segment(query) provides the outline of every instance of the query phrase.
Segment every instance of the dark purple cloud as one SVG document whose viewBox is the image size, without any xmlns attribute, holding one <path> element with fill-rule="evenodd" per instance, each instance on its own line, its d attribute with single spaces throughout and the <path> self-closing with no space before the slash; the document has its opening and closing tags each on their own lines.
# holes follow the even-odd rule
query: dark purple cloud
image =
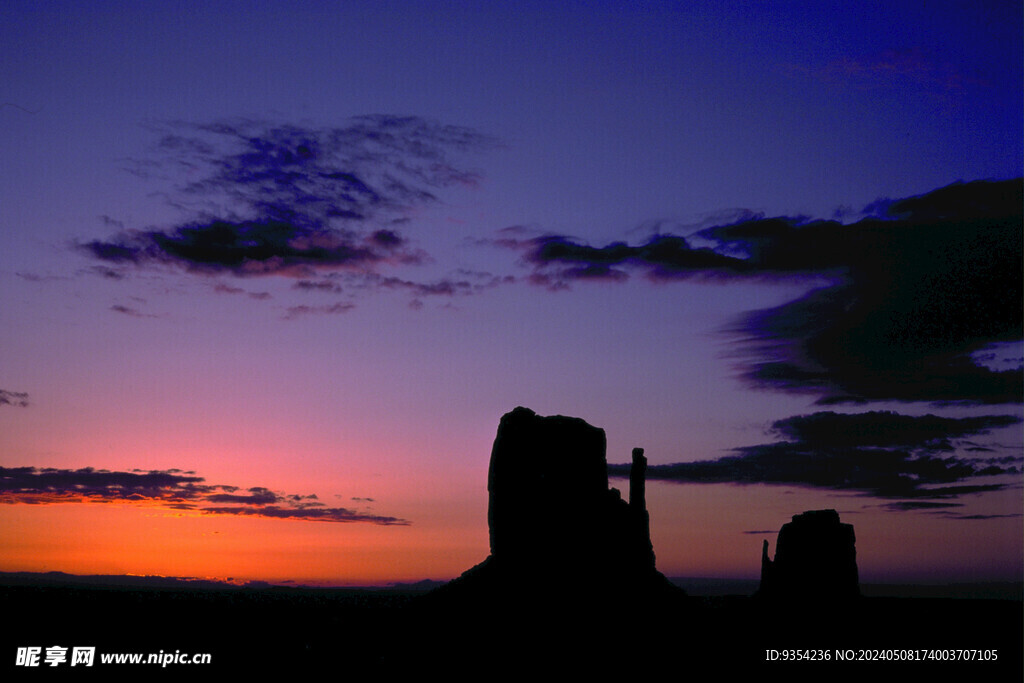
<svg viewBox="0 0 1024 683">
<path fill-rule="evenodd" d="M 136 309 L 131 307 L 119 304 L 115 304 L 110 307 L 111 310 L 117 313 L 134 317 L 148 317 Z"/>
<path fill-rule="evenodd" d="M 245 295 L 252 299 L 263 300 L 272 298 L 269 292 L 254 292 L 238 287 L 227 285 L 221 282 L 217 282 L 213 288 L 214 292 L 225 294 L 234 294 Z"/>
<path fill-rule="evenodd" d="M 334 294 L 341 293 L 342 289 L 338 283 L 327 280 L 322 280 L 318 281 L 312 280 L 299 280 L 292 287 L 296 289 L 306 291 L 317 291 Z"/>
<path fill-rule="evenodd" d="M 201 483 L 204 478 L 176 470 L 140 472 L 122 472 L 84 468 L 75 470 L 27 467 L 8 468 L 0 467 L 0 501 L 7 503 L 31 502 L 36 503 L 67 500 L 102 499 L 141 499 L 176 502 L 199 499 L 218 488 Z"/>
<path fill-rule="evenodd" d="M 124 273 L 119 270 L 105 266 L 94 266 L 89 268 L 87 272 L 97 275 L 105 279 L 112 280 L 123 280 L 125 276 Z"/>
<path fill-rule="evenodd" d="M 91 257 L 108 263 L 144 266 L 156 264 L 177 267 L 196 273 L 253 276 L 276 274 L 307 275 L 327 269 L 370 270 L 384 263 L 414 263 L 424 258 L 397 229 L 409 210 L 437 200 L 436 190 L 453 184 L 474 184 L 477 175 L 454 164 L 452 156 L 492 145 L 494 141 L 471 129 L 432 122 L 421 118 L 377 115 L 353 118 L 343 127 L 321 128 L 271 124 L 245 120 L 204 125 L 177 123 L 163 128 L 155 159 L 136 162 L 137 172 L 173 179 L 187 173 L 189 180 L 178 185 L 171 199 L 191 217 L 175 226 L 123 231 L 113 237 L 82 242 L 77 246 Z"/>
<path fill-rule="evenodd" d="M 228 507 L 217 507 L 207 508 L 202 511 L 207 514 L 224 514 L 244 516 L 256 516 L 272 518 L 311 521 L 336 522 L 350 523 L 355 522 L 363 522 L 381 525 L 406 525 L 410 523 L 398 518 L 361 513 L 345 508 L 283 508 L 278 506 L 268 505 L 258 508 Z"/>
<path fill-rule="evenodd" d="M 9 405 L 7 406 L 22 407 L 26 407 L 29 405 L 27 392 L 16 392 L 5 390 L 0 390 L 0 406 Z"/>
<path fill-rule="evenodd" d="M 154 230 L 122 235 L 115 246 L 108 242 L 92 241 L 81 246 L 96 258 L 117 263 L 161 263 L 182 266 L 193 272 L 214 274 L 227 272 L 239 276 L 250 276 L 313 272 L 319 268 L 362 267 L 383 261 L 393 255 L 391 250 L 352 231 L 343 232 L 328 228 L 305 228 L 289 222 L 259 219 L 239 221 L 216 220 L 195 222 L 166 231 Z"/>
<path fill-rule="evenodd" d="M 126 501 L 157 506 L 171 510 L 195 511 L 203 514 L 256 516 L 269 518 L 332 522 L 361 522 L 385 525 L 409 525 L 408 521 L 399 518 L 370 514 L 344 508 L 329 508 L 318 501 L 315 494 L 305 495 L 279 493 L 263 487 L 252 487 L 243 490 L 236 486 L 207 484 L 204 478 L 178 469 L 122 472 L 84 468 L 78 470 L 27 467 L 9 468 L 0 467 L 0 504 L 44 504 Z"/>
<path fill-rule="evenodd" d="M 242 494 L 229 493 L 221 494 L 210 494 L 205 497 L 206 501 L 212 503 L 235 503 L 249 505 L 256 505 L 263 506 L 278 502 L 280 498 L 278 495 L 268 489 L 261 487 L 248 488 L 248 493 Z"/>
<path fill-rule="evenodd" d="M 287 319 L 293 319 L 301 316 L 312 315 L 333 315 L 342 314 L 354 309 L 356 305 L 348 302 L 339 302 L 334 304 L 314 306 L 306 305 L 299 305 L 288 307 L 285 317 Z"/>
<path fill-rule="evenodd" d="M 514 283 L 517 279 L 511 275 L 501 276 L 485 272 L 460 269 L 453 272 L 451 276 L 428 281 L 418 281 L 377 273 L 330 273 L 318 279 L 305 279 L 296 281 L 292 288 L 299 290 L 348 297 L 331 304 L 309 305 L 305 304 L 289 307 L 285 318 L 292 318 L 312 314 L 341 314 L 356 307 L 352 300 L 360 294 L 369 290 L 402 292 L 413 297 L 410 305 L 416 308 L 423 307 L 423 298 L 451 298 L 476 294 L 502 285 Z"/>
<path fill-rule="evenodd" d="M 741 341 L 742 377 L 751 387 L 816 394 L 821 405 L 885 400 L 991 404 L 1021 402 L 1024 397 L 1024 375 L 1019 364 L 996 368 L 977 361 L 993 344 L 1020 342 L 1024 336 L 1024 262 L 1022 244 L 1024 181 L 958 183 L 918 197 L 883 201 L 877 208 L 886 214 L 849 225 L 817 219 L 747 217 L 736 223 L 705 228 L 687 237 L 661 234 L 636 247 L 619 242 L 596 248 L 563 236 L 524 237 L 509 233 L 493 243 L 519 250 L 534 270 L 529 281 L 555 291 L 577 280 L 619 281 L 637 271 L 654 280 L 777 280 L 799 278 L 828 283 L 785 305 L 749 313 L 725 331 Z"/>
<path fill-rule="evenodd" d="M 911 416 L 889 411 L 877 411 L 855 414 L 844 414 L 828 411 L 782 419 L 773 423 L 772 431 L 791 441 L 803 443 L 810 447 L 852 446 L 856 447 L 905 448 L 922 448 L 931 451 L 954 451 L 952 441 L 969 435 L 983 433 L 995 428 L 1019 424 L 1020 418 L 1006 415 L 954 418 L 931 415 Z M 1012 456 L 999 460 L 1012 461 Z"/>
<path fill-rule="evenodd" d="M 648 466 L 648 479 L 684 483 L 776 484 L 827 489 L 876 497 L 906 499 L 888 507 L 903 510 L 943 507 L 927 501 L 944 501 L 965 495 L 987 493 L 1004 489 L 1009 485 L 1001 481 L 974 482 L 980 477 L 1021 474 L 1024 461 L 1019 455 L 996 458 L 976 458 L 959 455 L 959 438 L 1022 423 L 1021 417 L 1002 415 L 959 418 L 945 418 L 932 415 L 910 416 L 889 412 L 850 414 L 822 412 L 775 421 L 771 430 L 790 440 L 733 449 L 733 454 L 712 460 Z M 629 465 L 609 465 L 610 476 L 628 477 Z"/>
<path fill-rule="evenodd" d="M 364 278 L 367 284 L 372 287 L 405 291 L 419 297 L 439 296 L 444 297 L 473 294 L 505 284 L 515 282 L 514 276 L 500 276 L 477 272 L 465 271 L 457 271 L 453 277 L 448 277 L 426 282 L 418 282 L 391 276 L 370 275 Z"/>
<path fill-rule="evenodd" d="M 929 511 L 953 509 L 962 507 L 963 503 L 954 503 L 930 501 L 900 501 L 884 504 L 883 508 L 893 511 Z"/>
</svg>

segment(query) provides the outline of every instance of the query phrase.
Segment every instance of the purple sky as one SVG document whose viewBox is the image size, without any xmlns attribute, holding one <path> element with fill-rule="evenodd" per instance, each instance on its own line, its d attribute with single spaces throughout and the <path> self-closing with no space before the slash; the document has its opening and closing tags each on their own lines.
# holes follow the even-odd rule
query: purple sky
<svg viewBox="0 0 1024 683">
<path fill-rule="evenodd" d="M 1022 176 L 1022 14 L 1014 3 L 720 3 L 698 10 L 679 3 L 417 2 L 275 3 L 13 3 L 0 7 L 0 355 L 0 468 L 53 468 L 6 474 L 0 514 L 0 570 L 181 574 L 347 582 L 452 577 L 486 556 L 486 464 L 499 417 L 516 406 L 581 417 L 607 431 L 610 463 L 626 463 L 631 447 L 644 446 L 653 468 L 649 494 L 658 567 L 667 574 L 756 576 L 762 537 L 804 509 L 834 507 L 855 529 L 865 579 L 1019 579 L 1023 568 L 1019 183 L 971 184 Z M 84 473 L 83 468 L 164 476 L 146 484 Z M 189 563 L 165 560 L 173 548 L 190 553 Z"/>
</svg>

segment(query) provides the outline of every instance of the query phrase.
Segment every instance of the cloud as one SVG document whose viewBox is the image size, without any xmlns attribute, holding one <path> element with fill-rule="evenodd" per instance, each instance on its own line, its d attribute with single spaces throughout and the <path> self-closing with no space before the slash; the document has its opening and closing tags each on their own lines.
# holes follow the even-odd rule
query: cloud
<svg viewBox="0 0 1024 683">
<path fill-rule="evenodd" d="M 223 494 L 211 494 L 206 496 L 205 501 L 213 503 L 234 503 L 263 506 L 278 502 L 279 496 L 266 488 L 260 487 L 249 488 L 249 493 L 239 495 L 231 493 Z"/>
<path fill-rule="evenodd" d="M 319 279 L 305 279 L 296 281 L 292 288 L 303 291 L 345 296 L 350 298 L 330 304 L 316 305 L 303 304 L 289 307 L 285 318 L 290 319 L 311 314 L 338 314 L 347 312 L 356 307 L 352 299 L 360 293 L 370 290 L 403 292 L 412 296 L 410 306 L 417 309 L 423 306 L 422 298 L 448 298 L 478 294 L 486 290 L 515 282 L 516 278 L 510 275 L 502 276 L 484 272 L 459 269 L 450 276 L 428 281 L 417 281 L 374 273 L 330 273 Z"/>
<path fill-rule="evenodd" d="M 772 424 L 772 431 L 791 440 L 733 449 L 734 454 L 712 460 L 648 466 L 647 479 L 684 483 L 774 484 L 818 488 L 883 498 L 906 499 L 887 507 L 896 510 L 951 507 L 953 503 L 936 503 L 970 494 L 979 494 L 1002 490 L 1009 485 L 999 482 L 961 483 L 983 477 L 1022 474 L 1022 457 L 978 459 L 957 455 L 956 439 L 1022 423 L 1020 417 L 1004 415 L 958 418 L 945 418 L 932 415 L 910 416 L 884 411 L 855 414 L 818 413 L 779 420 Z M 629 465 L 609 465 L 610 476 L 628 477 Z"/>
<path fill-rule="evenodd" d="M 234 294 L 245 295 L 251 298 L 260 300 L 273 298 L 269 292 L 252 292 L 239 287 L 234 287 L 221 282 L 217 282 L 212 289 L 217 293 L 226 294 Z"/>
<path fill-rule="evenodd" d="M 529 281 L 556 291 L 582 280 L 622 281 L 633 271 L 653 280 L 776 281 L 804 278 L 818 286 L 800 298 L 772 309 L 750 312 L 724 331 L 736 340 L 742 379 L 752 387 L 819 395 L 819 404 L 857 403 L 885 400 L 988 404 L 1022 402 L 1024 379 L 1019 362 L 991 368 L 975 355 L 995 345 L 1017 342 L 1024 338 L 1022 233 L 1024 182 L 1018 180 L 957 183 L 921 196 L 881 202 L 873 209 L 885 213 L 848 225 L 821 219 L 748 217 L 736 223 L 705 228 L 688 236 L 660 234 L 635 247 L 619 242 L 596 248 L 557 234 L 530 238 L 507 233 L 493 243 L 518 250 L 533 271 Z"/>
<path fill-rule="evenodd" d="M 72 470 L 49 468 L 18 467 L 14 468 L 0 468 L 0 501 L 7 503 L 73 502 L 83 500 L 143 500 L 177 502 L 199 499 L 217 488 L 203 484 L 204 478 L 175 471 L 120 472 L 87 468 Z"/>
<path fill-rule="evenodd" d="M 427 282 L 418 282 L 391 276 L 387 277 L 374 274 L 369 274 L 362 278 L 363 286 L 406 291 L 418 297 L 440 296 L 445 297 L 473 294 L 505 284 L 516 282 L 514 276 L 501 276 L 475 271 L 460 270 L 456 272 L 454 277 L 447 277 Z"/>
<path fill-rule="evenodd" d="M 285 317 L 287 319 L 294 319 L 301 316 L 312 315 L 335 315 L 345 313 L 355 308 L 355 304 L 344 302 L 339 302 L 334 304 L 317 306 L 303 305 L 292 306 L 288 308 Z"/>
<path fill-rule="evenodd" d="M 953 451 L 952 440 L 998 428 L 1018 424 L 1021 419 L 1006 415 L 953 418 L 931 415 L 911 416 L 889 411 L 877 411 L 855 414 L 844 414 L 828 411 L 782 419 L 773 423 L 772 431 L 794 442 L 801 442 L 811 447 L 824 447 L 843 446 L 892 448 L 896 447 L 921 448 L 933 451 Z"/>
<path fill-rule="evenodd" d="M 887 510 L 900 512 L 905 511 L 915 511 L 951 519 L 975 521 L 1001 519 L 1017 519 L 1024 516 L 1022 513 L 999 514 L 964 514 L 958 510 L 964 504 L 927 501 L 899 501 L 885 504 L 879 507 Z"/>
<path fill-rule="evenodd" d="M 90 273 L 109 280 L 122 280 L 126 277 L 122 271 L 106 266 L 101 266 L 97 265 L 89 268 L 86 272 Z"/>
<path fill-rule="evenodd" d="M 407 521 L 391 517 L 360 513 L 344 508 L 310 508 L 306 509 L 286 508 L 275 506 L 265 506 L 256 509 L 252 508 L 207 508 L 203 512 L 207 514 L 226 514 L 246 516 L 258 516 L 271 518 L 331 522 L 364 522 L 382 525 L 408 525 Z"/>
<path fill-rule="evenodd" d="M 22 407 L 26 407 L 29 405 L 28 398 L 28 393 L 24 392 L 16 392 L 4 390 L 0 390 L 0 406 L 9 405 L 7 406 Z"/>
<path fill-rule="evenodd" d="M 886 504 L 882 507 L 894 511 L 938 510 L 944 510 L 952 508 L 958 508 L 964 505 L 960 503 L 949 503 L 930 501 L 900 501 Z"/>
<path fill-rule="evenodd" d="M 78 470 L 26 467 L 8 468 L 0 467 L 0 504 L 29 504 L 94 503 L 126 502 L 211 515 L 238 515 L 270 518 L 328 522 L 360 522 L 384 525 L 409 525 L 408 521 L 399 518 L 365 513 L 345 508 L 328 508 L 318 501 L 316 495 L 283 494 L 263 487 L 252 487 L 243 490 L 236 486 L 206 484 L 204 478 L 178 469 L 122 472 L 84 468 Z"/>
<path fill-rule="evenodd" d="M 188 181 L 177 186 L 171 200 L 190 217 L 174 226 L 122 231 L 114 236 L 78 243 L 79 250 L 107 264 L 177 267 L 193 273 L 242 276 L 289 275 L 305 276 L 331 269 L 371 270 L 383 264 L 419 263 L 424 257 L 398 229 L 409 211 L 437 200 L 436 189 L 456 184 L 473 185 L 477 175 L 452 163 L 453 155 L 494 145 L 492 140 L 472 129 L 435 123 L 421 118 L 376 115 L 352 118 L 346 126 L 315 128 L 244 120 L 211 124 L 175 123 L 163 127 L 155 159 L 135 162 L 136 171 L 145 175 L 187 175 Z"/>
<path fill-rule="evenodd" d="M 354 231 L 340 231 L 329 228 L 311 228 L 284 221 L 263 219 L 235 221 L 219 220 L 198 221 L 166 231 L 144 231 L 120 236 L 116 242 L 90 241 L 81 247 L 98 259 L 116 263 L 162 263 L 184 267 L 193 272 L 214 274 L 227 272 L 237 276 L 255 276 L 273 274 L 305 274 L 321 268 L 368 267 L 393 257 L 399 252 L 395 245 L 382 245 Z"/>
<path fill-rule="evenodd" d="M 152 317 L 142 313 L 136 309 L 131 307 L 119 304 L 110 306 L 110 310 L 121 314 L 133 317 Z"/>
<path fill-rule="evenodd" d="M 342 289 L 340 285 L 334 282 L 323 280 L 319 281 L 309 280 L 298 280 L 293 286 L 294 289 L 309 291 L 317 291 L 329 293 L 341 293 Z"/>
<path fill-rule="evenodd" d="M 751 271 L 751 264 L 744 259 L 718 253 L 709 248 L 694 248 L 683 237 L 668 235 L 656 235 L 645 244 L 633 247 L 621 242 L 614 243 L 598 248 L 578 244 L 563 236 L 554 235 L 534 239 L 526 259 L 540 267 L 554 262 L 563 265 L 558 274 L 561 279 L 568 280 L 607 277 L 617 280 L 624 279 L 625 271 L 614 269 L 615 266 L 644 266 L 653 279 L 667 279 L 714 276 L 718 274 L 740 275 Z"/>
</svg>

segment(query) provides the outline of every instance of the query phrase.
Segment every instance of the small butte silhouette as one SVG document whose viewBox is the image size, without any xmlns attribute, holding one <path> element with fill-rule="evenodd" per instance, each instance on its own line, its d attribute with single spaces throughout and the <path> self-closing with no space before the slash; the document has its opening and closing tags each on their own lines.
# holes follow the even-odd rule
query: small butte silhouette
<svg viewBox="0 0 1024 683">
<path fill-rule="evenodd" d="M 774 561 L 768 557 L 768 540 L 763 541 L 761 581 L 757 596 L 762 598 L 807 601 L 856 599 L 860 596 L 858 573 L 856 562 L 855 535 L 853 525 L 841 523 L 838 513 L 832 509 L 803 512 L 793 517 L 791 522 L 784 525 L 778 534 Z"/>
</svg>

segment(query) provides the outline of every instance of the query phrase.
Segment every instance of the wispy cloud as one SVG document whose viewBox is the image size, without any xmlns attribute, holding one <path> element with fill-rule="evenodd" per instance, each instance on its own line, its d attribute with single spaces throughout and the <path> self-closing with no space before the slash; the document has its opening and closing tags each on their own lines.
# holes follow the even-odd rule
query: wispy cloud
<svg viewBox="0 0 1024 683">
<path fill-rule="evenodd" d="M 26 407 L 29 405 L 27 392 L 16 392 L 4 390 L 0 390 L 0 406 L 9 405 L 7 406 L 22 407 Z"/>
<path fill-rule="evenodd" d="M 244 295 L 257 300 L 263 300 L 272 298 L 269 292 L 260 291 L 256 292 L 250 291 L 240 287 L 235 287 L 221 282 L 217 282 L 212 289 L 217 293 L 224 294 L 233 294 Z"/>
<path fill-rule="evenodd" d="M 119 471 L 85 468 L 75 470 L 31 467 L 0 468 L 0 504 L 46 504 L 123 502 L 210 515 L 239 515 L 283 519 L 346 523 L 362 522 L 383 525 L 409 525 L 408 520 L 340 507 L 330 508 L 319 502 L 316 495 L 285 494 L 263 487 L 240 488 L 236 486 L 205 483 L 205 479 L 192 472 L 175 469 Z"/>
<path fill-rule="evenodd" d="M 516 282 L 516 277 L 509 275 L 501 276 L 485 272 L 457 269 L 451 276 L 422 281 L 371 272 L 367 273 L 329 273 L 318 279 L 304 279 L 296 281 L 293 288 L 301 291 L 331 295 L 341 295 L 342 299 L 330 304 L 303 304 L 289 307 L 285 318 L 293 318 L 310 314 L 336 314 L 348 312 L 356 307 L 355 301 L 361 293 L 369 291 L 396 291 L 412 296 L 411 304 L 415 309 L 423 306 L 422 300 L 426 298 L 451 298 L 478 294 L 496 287 Z"/>
<path fill-rule="evenodd" d="M 171 226 L 128 230 L 75 245 L 95 260 L 123 267 L 171 267 L 195 274 L 246 277 L 285 275 L 307 278 L 335 270 L 374 274 L 380 267 L 416 264 L 425 260 L 428 254 L 405 233 L 409 211 L 437 201 L 436 190 L 453 185 L 473 185 L 478 175 L 454 163 L 456 156 L 493 145 L 495 141 L 474 130 L 411 117 L 377 115 L 357 117 L 340 127 L 312 127 L 244 120 L 206 124 L 174 123 L 162 127 L 155 158 L 135 162 L 135 171 L 170 181 L 187 176 L 170 194 L 172 203 L 183 211 L 187 218 Z M 121 225 L 108 218 L 107 226 Z"/>
<path fill-rule="evenodd" d="M 335 315 L 345 313 L 355 308 L 355 304 L 344 302 L 340 302 L 332 304 L 311 306 L 309 305 L 299 305 L 288 307 L 285 318 L 292 319 L 302 316 L 311 315 Z"/>
<path fill-rule="evenodd" d="M 138 309 L 128 306 L 120 304 L 115 304 L 110 307 L 110 310 L 121 314 L 133 317 L 154 317 L 150 315 L 142 313 Z"/>
</svg>

